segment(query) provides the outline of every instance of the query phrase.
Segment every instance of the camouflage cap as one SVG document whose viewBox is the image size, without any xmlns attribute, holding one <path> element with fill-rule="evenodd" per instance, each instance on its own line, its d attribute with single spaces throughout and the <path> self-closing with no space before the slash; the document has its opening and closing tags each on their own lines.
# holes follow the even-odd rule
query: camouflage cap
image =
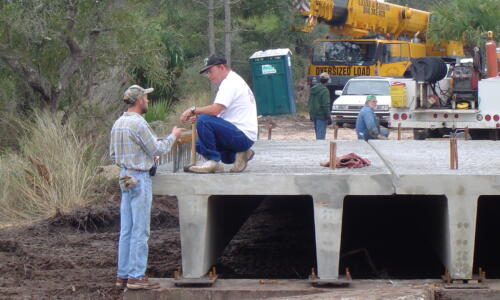
<svg viewBox="0 0 500 300">
<path fill-rule="evenodd" d="M 319 75 L 320 79 L 329 79 L 330 77 L 330 75 L 326 72 L 324 72 Z"/>
<path fill-rule="evenodd" d="M 154 90 L 153 88 L 149 88 L 145 89 L 137 85 L 132 85 L 125 91 L 123 97 L 123 101 L 128 104 L 134 104 L 136 100 L 140 98 L 144 95 L 153 92 Z"/>
</svg>

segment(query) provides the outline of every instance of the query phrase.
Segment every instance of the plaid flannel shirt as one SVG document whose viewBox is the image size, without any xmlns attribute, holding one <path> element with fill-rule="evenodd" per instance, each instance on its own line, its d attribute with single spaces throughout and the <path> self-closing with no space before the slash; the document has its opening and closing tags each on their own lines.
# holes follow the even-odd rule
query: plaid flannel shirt
<svg viewBox="0 0 500 300">
<path fill-rule="evenodd" d="M 115 122 L 111 131 L 110 150 L 110 157 L 118 166 L 122 168 L 142 170 L 147 171 L 154 165 L 154 156 L 159 156 L 170 151 L 176 139 L 174 135 L 170 134 L 166 139 L 158 139 L 145 119 L 139 114 L 132 112 L 124 112 L 124 114 Z"/>
</svg>

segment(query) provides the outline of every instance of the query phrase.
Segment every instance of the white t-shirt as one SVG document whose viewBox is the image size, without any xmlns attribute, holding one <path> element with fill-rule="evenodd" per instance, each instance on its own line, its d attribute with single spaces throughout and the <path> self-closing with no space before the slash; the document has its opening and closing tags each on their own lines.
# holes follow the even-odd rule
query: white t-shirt
<svg viewBox="0 0 500 300">
<path fill-rule="evenodd" d="M 215 98 L 214 102 L 225 106 L 226 107 L 218 116 L 234 125 L 244 133 L 247 137 L 253 141 L 257 141 L 257 132 L 258 128 L 256 103 L 253 93 L 245 81 L 237 73 L 230 71 L 225 79 L 221 83 Z"/>
</svg>

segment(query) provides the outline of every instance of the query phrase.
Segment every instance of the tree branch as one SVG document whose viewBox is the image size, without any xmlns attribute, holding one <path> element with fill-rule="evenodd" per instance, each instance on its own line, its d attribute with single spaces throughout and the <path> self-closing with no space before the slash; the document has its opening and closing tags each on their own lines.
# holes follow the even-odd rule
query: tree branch
<svg viewBox="0 0 500 300">
<path fill-rule="evenodd" d="M 77 16 L 77 7 L 75 3 L 71 1 L 68 6 L 67 18 L 68 20 L 65 31 L 65 41 L 69 49 L 70 53 L 70 62 L 65 69 L 61 71 L 61 75 L 59 83 L 57 87 L 57 93 L 59 93 L 63 90 L 67 88 L 70 79 L 79 68 L 83 59 L 82 49 L 73 36 L 76 14 Z"/>
<path fill-rule="evenodd" d="M 52 96 L 52 85 L 49 80 L 42 75 L 38 72 L 36 67 L 29 61 L 24 59 L 18 55 L 13 52 L 8 46 L 4 44 L 0 44 L 0 60 L 4 62 L 13 72 L 25 77 L 27 81 L 29 86 L 34 90 L 40 94 L 45 102 L 49 103 Z"/>
</svg>

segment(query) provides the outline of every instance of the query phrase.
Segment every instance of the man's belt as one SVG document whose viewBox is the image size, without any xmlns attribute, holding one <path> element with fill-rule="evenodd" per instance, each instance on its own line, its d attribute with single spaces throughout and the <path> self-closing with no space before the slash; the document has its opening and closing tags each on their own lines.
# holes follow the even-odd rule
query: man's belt
<svg viewBox="0 0 500 300">
<path fill-rule="evenodd" d="M 155 176 L 157 167 L 155 164 L 151 169 L 147 170 L 143 170 L 137 169 L 126 168 L 126 170 L 134 172 L 138 171 L 145 172 L 150 172 L 148 173 L 152 176 Z"/>
</svg>

